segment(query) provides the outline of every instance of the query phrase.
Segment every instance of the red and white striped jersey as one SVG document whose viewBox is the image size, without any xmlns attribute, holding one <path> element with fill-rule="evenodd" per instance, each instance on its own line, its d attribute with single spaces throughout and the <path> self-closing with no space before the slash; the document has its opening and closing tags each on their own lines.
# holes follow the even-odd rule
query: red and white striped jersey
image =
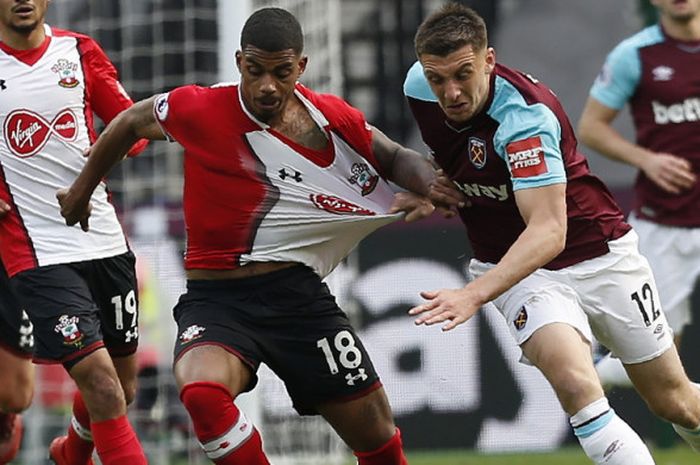
<svg viewBox="0 0 700 465">
<path fill-rule="evenodd" d="M 94 141 L 93 112 L 107 123 L 132 102 L 117 80 L 116 70 L 96 42 L 86 36 L 45 26 L 47 37 L 39 48 L 23 51 L 15 50 L 0 42 L 0 197 L 11 205 L 11 210 L 0 222 L 0 254 L 10 276 L 22 271 L 40 266 L 81 261 L 112 256 L 127 252 L 127 243 L 113 207 L 109 202 L 106 186 L 102 182 L 93 194 L 89 233 L 83 232 L 79 226 L 66 227 L 55 196 L 58 189 L 70 185 L 86 163 L 82 152 Z M 138 143 L 131 152 L 142 150 L 146 143 Z"/>
<path fill-rule="evenodd" d="M 180 143 L 185 149 L 184 213 L 187 232 L 186 269 L 233 269 L 249 262 L 270 261 L 292 261 L 307 264 L 323 278 L 366 236 L 378 228 L 397 219 L 400 215 L 386 214 L 393 200 L 393 190 L 383 178 L 372 150 L 372 133 L 362 114 L 337 96 L 316 94 L 298 83 L 295 93 L 318 126 L 328 134 L 329 142 L 326 150 L 316 151 L 303 147 L 258 120 L 245 108 L 237 85 L 223 85 L 206 88 L 189 85 L 158 96 L 154 104 L 154 113 L 167 137 Z"/>
</svg>

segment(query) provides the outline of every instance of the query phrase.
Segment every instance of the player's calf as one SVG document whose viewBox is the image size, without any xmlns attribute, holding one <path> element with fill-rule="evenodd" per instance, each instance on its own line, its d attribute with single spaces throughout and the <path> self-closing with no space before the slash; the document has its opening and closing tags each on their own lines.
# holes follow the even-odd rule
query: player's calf
<svg viewBox="0 0 700 465">
<path fill-rule="evenodd" d="M 254 426 L 236 406 L 232 395 L 227 387 L 221 383 L 199 381 L 185 384 L 181 390 L 180 397 L 192 420 L 195 432 L 202 448 L 209 459 L 218 465 L 270 465 L 262 448 L 262 440 L 260 434 Z"/>
</svg>

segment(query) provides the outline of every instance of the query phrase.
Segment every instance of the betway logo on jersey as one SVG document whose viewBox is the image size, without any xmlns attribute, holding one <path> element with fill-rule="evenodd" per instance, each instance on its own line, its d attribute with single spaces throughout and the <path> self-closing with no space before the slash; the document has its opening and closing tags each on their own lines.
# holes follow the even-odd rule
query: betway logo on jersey
<svg viewBox="0 0 700 465">
<path fill-rule="evenodd" d="M 309 197 L 315 206 L 320 209 L 336 214 L 349 214 L 371 216 L 375 215 L 375 212 L 359 206 L 335 196 L 323 194 L 311 194 Z"/>
<path fill-rule="evenodd" d="M 506 150 L 511 173 L 514 178 L 525 178 L 540 175 L 548 172 L 547 166 L 545 160 L 545 153 L 539 136 L 529 138 L 511 143 L 506 146 Z"/>
<path fill-rule="evenodd" d="M 454 183 L 458 189 L 468 197 L 485 197 L 500 201 L 504 201 L 510 198 L 506 184 L 502 184 L 498 186 L 490 186 L 473 183 L 459 183 L 455 181 Z"/>
<path fill-rule="evenodd" d="M 66 141 L 74 141 L 77 136 L 78 123 L 75 115 L 69 108 L 58 113 L 50 123 L 40 115 L 28 110 L 15 110 L 6 117 L 4 127 L 4 135 L 8 146 L 15 155 L 22 158 L 26 158 L 34 155 L 42 149 L 52 135 Z"/>
<path fill-rule="evenodd" d="M 680 103 L 673 104 L 666 106 L 656 101 L 652 101 L 652 106 L 655 122 L 660 125 L 675 123 L 691 122 L 700 120 L 700 98 L 689 98 Z"/>
</svg>

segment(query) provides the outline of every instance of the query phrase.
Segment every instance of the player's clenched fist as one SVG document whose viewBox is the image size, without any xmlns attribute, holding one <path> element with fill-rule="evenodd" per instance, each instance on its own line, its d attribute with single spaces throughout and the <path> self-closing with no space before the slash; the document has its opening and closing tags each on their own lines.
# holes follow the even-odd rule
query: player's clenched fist
<svg viewBox="0 0 700 465">
<path fill-rule="evenodd" d="M 71 192 L 69 188 L 62 188 L 57 191 L 56 196 L 60 206 L 60 213 L 64 218 L 68 226 L 72 226 L 80 222 L 81 229 L 87 232 L 89 229 L 88 219 L 92 210 L 92 206 L 89 201 L 85 202 L 78 199 Z"/>
</svg>

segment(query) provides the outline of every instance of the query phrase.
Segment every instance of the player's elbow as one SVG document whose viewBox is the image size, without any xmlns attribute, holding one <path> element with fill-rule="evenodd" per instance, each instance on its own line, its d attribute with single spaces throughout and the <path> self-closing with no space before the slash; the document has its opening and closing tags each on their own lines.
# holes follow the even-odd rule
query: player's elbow
<svg viewBox="0 0 700 465">
<path fill-rule="evenodd" d="M 553 259 L 561 253 L 565 249 L 567 234 L 567 226 L 566 222 L 553 221 L 547 225 L 547 230 L 545 235 L 547 238 L 545 250 L 547 250 L 550 259 Z"/>
<path fill-rule="evenodd" d="M 578 123 L 577 128 L 578 139 L 583 143 L 590 146 L 594 143 L 596 131 L 594 122 L 588 117 L 584 113 Z"/>
</svg>

